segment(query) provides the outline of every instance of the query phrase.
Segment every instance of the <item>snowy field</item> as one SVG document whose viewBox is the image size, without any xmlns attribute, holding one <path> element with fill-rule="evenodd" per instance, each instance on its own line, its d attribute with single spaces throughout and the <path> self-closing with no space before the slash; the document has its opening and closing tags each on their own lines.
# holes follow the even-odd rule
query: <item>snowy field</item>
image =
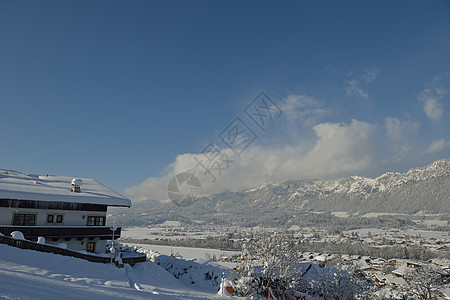
<svg viewBox="0 0 450 300">
<path fill-rule="evenodd" d="M 356 232 L 360 235 L 366 235 L 370 232 L 373 235 L 381 235 L 379 236 L 388 235 L 396 235 L 415 236 L 419 236 L 427 240 L 432 239 L 441 240 L 445 241 L 449 239 L 449 233 L 444 231 L 430 231 L 426 230 L 408 229 L 394 229 L 386 230 L 374 228 L 361 228 L 363 229 L 358 229 L 346 231 L 346 233 L 352 234 L 352 232 Z"/>
<path fill-rule="evenodd" d="M 127 227 L 122 229 L 121 236 L 124 239 L 128 238 L 135 239 L 148 239 L 152 240 L 164 238 L 177 239 L 195 238 L 196 239 L 204 239 L 209 236 L 215 236 L 218 234 L 215 232 L 202 230 L 202 231 L 187 230 L 179 225 L 179 222 L 171 222 L 167 221 L 167 222 L 163 224 L 158 226 L 146 227 Z"/>
<path fill-rule="evenodd" d="M 141 247 L 145 249 L 155 251 L 161 254 L 168 255 L 172 255 L 178 254 L 177 256 L 182 258 L 186 260 L 195 259 L 206 259 L 208 254 L 212 257 L 214 255 L 218 258 L 224 255 L 230 255 L 230 256 L 234 255 L 239 254 L 239 252 L 233 251 L 224 251 L 216 249 L 196 248 L 183 247 L 167 246 L 156 245 L 142 244 L 132 244 L 126 243 L 127 245 L 132 246 L 136 246 Z"/>
<path fill-rule="evenodd" d="M 218 259 L 225 255 L 231 256 L 239 254 L 239 252 L 231 251 L 224 251 L 216 249 L 196 248 L 181 247 L 167 246 L 154 245 L 144 244 L 132 244 L 126 243 L 127 245 L 141 247 L 145 249 L 157 252 L 164 255 L 175 255 L 185 260 L 206 260 L 208 255 L 211 259 L 214 255 Z M 235 262 L 227 262 L 218 261 L 216 264 L 230 268 L 237 267 L 239 264 Z"/>
<path fill-rule="evenodd" d="M 5 299 L 219 299 L 215 289 L 205 290 L 205 288 L 196 289 L 175 278 L 163 268 L 152 262 L 148 261 L 144 263 L 137 264 L 133 267 L 127 266 L 121 269 L 109 264 L 94 263 L 79 259 L 52 254 L 20 249 L 0 244 L 0 298 Z"/>
</svg>

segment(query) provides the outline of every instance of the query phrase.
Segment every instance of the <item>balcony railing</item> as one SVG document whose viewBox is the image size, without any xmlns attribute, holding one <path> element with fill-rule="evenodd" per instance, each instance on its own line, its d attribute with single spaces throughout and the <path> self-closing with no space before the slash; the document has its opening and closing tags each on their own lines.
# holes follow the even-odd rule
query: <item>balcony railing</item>
<svg viewBox="0 0 450 300">
<path fill-rule="evenodd" d="M 52 238 L 93 238 L 97 237 L 104 239 L 112 240 L 113 236 L 112 227 L 100 226 L 30 226 L 8 226 L 2 225 L 0 227 L 0 231 L 3 235 L 8 236 L 14 231 L 20 231 L 24 235 L 25 239 L 34 240 L 39 237 Z M 114 232 L 114 239 L 120 238 L 121 232 L 121 227 L 118 227 Z"/>
<path fill-rule="evenodd" d="M 43 244 L 39 244 L 35 242 L 24 240 L 17 240 L 10 237 L 4 236 L 0 236 L 0 244 L 5 244 L 10 246 L 19 248 L 24 249 L 29 249 L 37 251 L 57 254 L 66 256 L 70 256 L 87 260 L 92 262 L 103 263 L 110 263 L 110 257 L 100 256 L 89 253 L 81 253 L 73 250 L 67 249 L 63 249 L 53 245 Z M 123 257 L 121 262 L 133 265 L 137 263 L 146 261 L 146 255 L 144 254 L 135 253 L 135 255 L 127 257 Z"/>
</svg>

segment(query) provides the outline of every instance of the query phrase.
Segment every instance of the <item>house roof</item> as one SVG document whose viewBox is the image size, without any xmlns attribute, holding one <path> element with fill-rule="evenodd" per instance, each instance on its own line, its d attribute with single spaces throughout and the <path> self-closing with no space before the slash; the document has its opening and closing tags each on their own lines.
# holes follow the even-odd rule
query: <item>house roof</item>
<svg viewBox="0 0 450 300">
<path fill-rule="evenodd" d="M 396 277 L 391 274 L 386 274 L 384 277 L 388 283 L 392 284 L 401 285 L 406 285 L 407 283 L 404 279 L 400 277 Z"/>
<path fill-rule="evenodd" d="M 437 258 L 435 259 L 431 259 L 430 262 L 433 263 L 434 263 L 443 268 L 450 268 L 450 260 L 446 259 L 441 259 Z"/>
<path fill-rule="evenodd" d="M 402 276 L 406 275 L 410 269 L 404 265 L 401 266 L 391 272 L 394 274 Z"/>
<path fill-rule="evenodd" d="M 73 177 L 46 175 L 41 175 L 25 174 L 15 171 L 0 169 L 0 199 L 32 200 L 37 201 L 63 202 L 76 203 L 86 203 L 113 206 L 131 207 L 131 201 L 127 198 L 93 179 L 81 178 L 81 193 L 71 192 Z"/>
</svg>

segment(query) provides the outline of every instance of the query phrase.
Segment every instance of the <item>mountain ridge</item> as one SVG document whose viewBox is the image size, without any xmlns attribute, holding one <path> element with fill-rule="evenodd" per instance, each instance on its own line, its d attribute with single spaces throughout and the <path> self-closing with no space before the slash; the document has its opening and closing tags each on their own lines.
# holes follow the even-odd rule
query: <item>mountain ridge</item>
<svg viewBox="0 0 450 300">
<path fill-rule="evenodd" d="M 259 187 L 263 187 L 269 185 L 280 185 L 293 182 L 300 183 L 309 183 L 317 186 L 312 190 L 319 190 L 323 195 L 332 192 L 346 192 L 352 194 L 368 193 L 383 191 L 390 191 L 395 189 L 404 184 L 411 183 L 416 183 L 419 181 L 438 176 L 450 175 L 450 159 L 440 159 L 424 167 L 413 168 L 404 173 L 398 172 L 387 172 L 375 178 L 371 178 L 354 175 L 348 177 L 329 180 L 313 179 L 294 181 L 288 181 L 281 183 L 265 183 L 256 188 L 251 188 L 243 191 L 246 192 L 251 192 L 256 191 Z M 307 193 L 308 189 L 303 192 Z"/>
<path fill-rule="evenodd" d="M 450 214 L 450 159 L 440 159 L 426 166 L 411 169 L 405 173 L 395 172 L 387 172 L 375 178 L 356 176 L 330 180 L 309 180 L 289 181 L 281 183 L 266 183 L 257 187 L 235 192 L 229 191 L 199 198 L 194 204 L 188 207 L 179 207 L 172 203 L 159 203 L 154 202 L 138 203 L 133 203 L 132 211 L 137 210 L 133 215 L 139 220 L 145 223 L 151 223 L 166 220 L 199 220 L 222 224 L 232 224 L 248 226 L 256 224 L 298 224 L 308 220 L 321 219 L 321 222 L 328 222 L 325 217 L 333 219 L 332 212 L 346 212 L 350 218 L 359 218 L 369 213 L 408 215 L 421 214 Z M 323 216 L 319 213 L 328 213 Z"/>
</svg>

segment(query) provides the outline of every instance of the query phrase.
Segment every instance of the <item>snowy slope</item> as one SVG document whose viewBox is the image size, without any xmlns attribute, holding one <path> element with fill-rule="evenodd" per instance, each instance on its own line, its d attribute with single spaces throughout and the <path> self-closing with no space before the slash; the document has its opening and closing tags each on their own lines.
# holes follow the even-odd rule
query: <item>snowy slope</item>
<svg viewBox="0 0 450 300">
<path fill-rule="evenodd" d="M 209 292 L 195 290 L 175 278 L 163 268 L 150 261 L 121 269 L 109 264 L 93 263 L 79 259 L 15 248 L 0 244 L 0 298 L 13 299 L 212 299 L 217 298 L 215 289 Z"/>
</svg>

